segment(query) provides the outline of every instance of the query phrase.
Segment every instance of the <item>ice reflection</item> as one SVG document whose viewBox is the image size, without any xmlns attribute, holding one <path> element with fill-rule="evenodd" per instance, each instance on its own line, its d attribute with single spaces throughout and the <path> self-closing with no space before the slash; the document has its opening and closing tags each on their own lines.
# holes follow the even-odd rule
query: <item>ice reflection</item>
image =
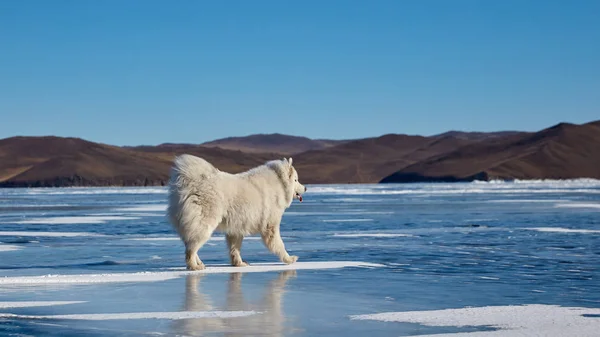
<svg viewBox="0 0 600 337">
<path fill-rule="evenodd" d="M 287 281 L 296 276 L 296 270 L 289 270 L 278 273 L 274 279 L 264 285 L 262 296 L 256 301 L 249 301 L 248 297 L 256 298 L 255 294 L 244 294 L 242 283 L 243 273 L 232 273 L 229 278 L 225 305 L 221 307 L 215 304 L 209 295 L 202 291 L 202 284 L 201 279 L 207 274 L 193 274 L 187 276 L 185 296 L 183 303 L 183 310 L 188 311 L 257 311 L 257 314 L 245 317 L 231 318 L 204 318 L 173 321 L 173 328 L 176 333 L 191 336 L 202 336 L 217 333 L 222 333 L 226 336 L 247 336 L 251 335 L 274 336 L 284 336 L 292 327 L 286 327 L 284 323 L 286 318 L 283 311 L 282 302 Z"/>
</svg>

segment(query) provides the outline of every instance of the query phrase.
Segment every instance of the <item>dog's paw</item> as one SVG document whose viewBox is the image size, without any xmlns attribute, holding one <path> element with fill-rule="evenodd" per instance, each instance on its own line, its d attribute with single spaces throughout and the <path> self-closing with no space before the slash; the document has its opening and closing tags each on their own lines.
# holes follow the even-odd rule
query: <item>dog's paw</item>
<svg viewBox="0 0 600 337">
<path fill-rule="evenodd" d="M 187 270 L 193 271 L 197 271 L 204 270 L 206 268 L 204 264 L 203 263 L 199 263 L 201 264 L 189 265 L 187 266 Z"/>
<path fill-rule="evenodd" d="M 298 259 L 298 256 L 291 255 L 293 256 L 289 256 L 289 257 L 284 259 L 283 262 L 287 264 L 291 264 L 295 263 Z"/>
<path fill-rule="evenodd" d="M 242 261 L 242 262 L 235 264 L 232 265 L 235 267 L 246 267 L 250 265 L 245 261 Z"/>
</svg>

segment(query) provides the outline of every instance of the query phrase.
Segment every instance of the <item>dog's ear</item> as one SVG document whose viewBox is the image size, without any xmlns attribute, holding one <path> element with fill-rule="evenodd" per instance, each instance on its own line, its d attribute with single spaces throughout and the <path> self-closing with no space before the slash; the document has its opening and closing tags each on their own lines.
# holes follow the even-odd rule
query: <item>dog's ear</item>
<svg viewBox="0 0 600 337">
<path fill-rule="evenodd" d="M 286 159 L 286 161 L 288 164 L 289 171 L 288 175 L 289 173 L 289 177 L 290 179 L 293 175 L 294 170 L 292 165 L 293 161 L 291 157 L 288 159 Z"/>
</svg>

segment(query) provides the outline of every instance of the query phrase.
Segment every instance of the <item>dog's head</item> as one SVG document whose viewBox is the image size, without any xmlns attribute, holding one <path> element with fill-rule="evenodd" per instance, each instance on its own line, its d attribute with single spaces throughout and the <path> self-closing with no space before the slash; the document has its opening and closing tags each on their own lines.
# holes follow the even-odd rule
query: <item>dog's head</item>
<svg viewBox="0 0 600 337">
<path fill-rule="evenodd" d="M 299 178 L 297 172 L 293 166 L 293 161 L 291 157 L 283 159 L 284 165 L 288 173 L 287 177 L 292 185 L 292 190 L 293 196 L 291 197 L 297 199 L 302 203 L 302 195 L 306 192 L 307 188 L 299 182 Z"/>
</svg>

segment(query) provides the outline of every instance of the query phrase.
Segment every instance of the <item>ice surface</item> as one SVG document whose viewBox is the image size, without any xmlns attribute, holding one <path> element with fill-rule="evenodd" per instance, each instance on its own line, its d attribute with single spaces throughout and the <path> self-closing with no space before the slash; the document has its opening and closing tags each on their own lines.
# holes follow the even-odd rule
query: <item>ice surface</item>
<svg viewBox="0 0 600 337">
<path fill-rule="evenodd" d="M 555 305 L 523 305 L 521 306 L 493 306 L 438 310 L 398 312 L 388 312 L 376 314 L 357 315 L 349 316 L 353 320 L 372 320 L 386 322 L 399 322 L 416 323 L 429 326 L 446 326 L 461 327 L 470 326 L 493 327 L 501 330 L 491 331 L 485 331 L 473 333 L 438 334 L 434 336 L 479 336 L 494 337 L 517 336 L 537 336 L 558 337 L 569 336 L 588 337 L 597 336 L 600 329 L 600 317 L 586 317 L 582 315 L 600 315 L 600 309 L 577 307 L 563 307 Z"/>
<path fill-rule="evenodd" d="M 381 323 L 373 320 L 349 320 L 351 315 L 379 313 L 442 311 L 448 308 L 470 307 L 475 308 L 530 304 L 555 305 L 564 308 L 600 309 L 600 218 L 594 205 L 600 204 L 600 182 L 581 180 L 573 181 L 506 182 L 437 184 L 329 185 L 309 186 L 306 203 L 293 203 L 281 222 L 281 232 L 288 254 L 300 256 L 298 262 L 286 266 L 260 242 L 258 235 L 243 240 L 242 257 L 250 267 L 231 267 L 223 235 L 218 233 L 197 252 L 209 269 L 197 272 L 186 271 L 183 245 L 165 215 L 166 188 L 88 188 L 0 189 L 0 246 L 20 249 L 0 253 L 0 312 L 0 336 L 104 336 L 119 337 L 145 335 L 188 336 L 258 335 L 287 336 L 298 334 L 313 336 L 473 336 L 490 334 L 535 335 L 529 327 L 546 315 L 557 316 L 557 312 L 543 308 L 515 315 L 526 328 L 500 328 L 495 333 L 490 325 L 426 325 L 398 322 Z M 567 336 L 578 336 L 583 323 L 597 321 L 600 316 L 590 311 L 570 321 L 577 330 L 564 332 L 560 317 L 547 330 Z M 249 316 L 226 318 L 217 316 L 176 319 L 189 313 L 257 312 Z M 483 312 L 474 316 L 483 317 L 481 323 L 501 324 L 496 315 Z M 42 218 L 44 223 L 29 224 L 17 222 Z M 59 226 L 47 219 L 70 219 Z M 165 320 L 148 319 L 162 314 Z"/>
</svg>

